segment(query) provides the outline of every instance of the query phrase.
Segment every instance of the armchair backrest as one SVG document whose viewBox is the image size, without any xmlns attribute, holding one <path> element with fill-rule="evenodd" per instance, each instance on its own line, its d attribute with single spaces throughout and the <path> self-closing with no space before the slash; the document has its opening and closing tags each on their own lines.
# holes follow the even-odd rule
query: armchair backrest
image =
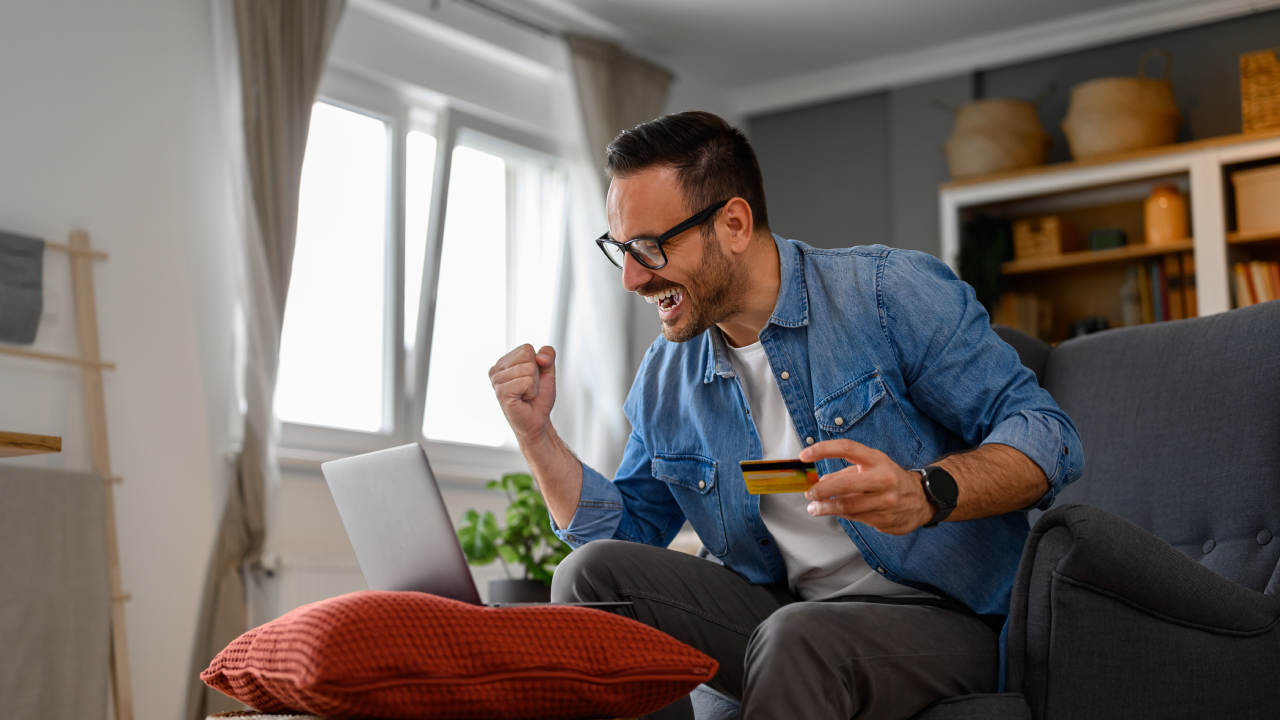
<svg viewBox="0 0 1280 720">
<path fill-rule="evenodd" d="M 1084 474 L 1058 496 L 1057 503 L 1087 503 L 1134 522 L 1226 578 L 1256 591 L 1276 592 L 1280 583 L 1280 301 L 1206 317 L 1107 331 L 1064 342 L 1051 351 L 1044 372 L 1043 385 L 1079 427 L 1087 464 Z"/>
</svg>

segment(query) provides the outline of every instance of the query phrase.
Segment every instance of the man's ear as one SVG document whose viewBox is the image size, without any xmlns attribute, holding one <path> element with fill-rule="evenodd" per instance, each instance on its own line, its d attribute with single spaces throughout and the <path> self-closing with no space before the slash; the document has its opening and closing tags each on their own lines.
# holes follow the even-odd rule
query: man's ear
<svg viewBox="0 0 1280 720">
<path fill-rule="evenodd" d="M 729 241 L 729 250 L 735 254 L 744 253 L 751 241 L 754 231 L 753 215 L 749 204 L 743 199 L 739 197 L 733 197 L 724 207 L 721 211 L 718 223 L 724 227 Z"/>
</svg>

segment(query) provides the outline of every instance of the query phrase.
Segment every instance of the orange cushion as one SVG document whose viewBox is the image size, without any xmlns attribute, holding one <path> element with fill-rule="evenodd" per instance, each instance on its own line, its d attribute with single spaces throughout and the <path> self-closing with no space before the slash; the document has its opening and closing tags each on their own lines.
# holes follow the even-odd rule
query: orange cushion
<svg viewBox="0 0 1280 720">
<path fill-rule="evenodd" d="M 566 606 L 484 608 L 419 592 L 358 592 L 303 606 L 236 639 L 221 652 L 200 676 L 210 686 L 263 712 L 302 711 L 333 718 L 377 717 L 402 720 L 463 719 L 634 717 L 658 710 L 711 678 L 718 669 L 717 661 L 653 628 L 606 611 Z"/>
</svg>

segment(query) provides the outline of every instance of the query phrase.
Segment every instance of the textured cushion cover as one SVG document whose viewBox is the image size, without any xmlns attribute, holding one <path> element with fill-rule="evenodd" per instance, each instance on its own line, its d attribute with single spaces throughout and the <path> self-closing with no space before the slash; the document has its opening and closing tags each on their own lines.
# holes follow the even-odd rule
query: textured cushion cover
<svg viewBox="0 0 1280 720">
<path fill-rule="evenodd" d="M 221 652 L 200 676 L 208 685 L 263 712 L 303 711 L 334 718 L 457 719 L 637 717 L 661 708 L 710 679 L 719 667 L 715 660 L 652 628 L 604 611 L 566 606 L 485 608 L 422 593 L 369 591 L 350 594 L 304 606 L 241 636 Z"/>
</svg>

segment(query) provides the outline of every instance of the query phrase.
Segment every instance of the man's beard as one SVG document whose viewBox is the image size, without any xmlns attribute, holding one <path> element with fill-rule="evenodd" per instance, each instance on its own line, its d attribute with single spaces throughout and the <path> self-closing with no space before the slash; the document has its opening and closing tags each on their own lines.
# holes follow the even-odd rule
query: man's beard
<svg viewBox="0 0 1280 720">
<path fill-rule="evenodd" d="M 742 262 L 737 262 L 724 253 L 716 237 L 703 235 L 703 256 L 700 264 L 690 277 L 690 281 L 685 287 L 685 307 L 682 327 L 676 325 L 680 318 L 675 321 L 662 320 L 662 332 L 665 339 L 671 342 L 683 343 L 700 335 L 713 325 L 743 311 L 749 281 Z M 652 291 L 662 290 L 666 288 L 656 288 Z"/>
</svg>

